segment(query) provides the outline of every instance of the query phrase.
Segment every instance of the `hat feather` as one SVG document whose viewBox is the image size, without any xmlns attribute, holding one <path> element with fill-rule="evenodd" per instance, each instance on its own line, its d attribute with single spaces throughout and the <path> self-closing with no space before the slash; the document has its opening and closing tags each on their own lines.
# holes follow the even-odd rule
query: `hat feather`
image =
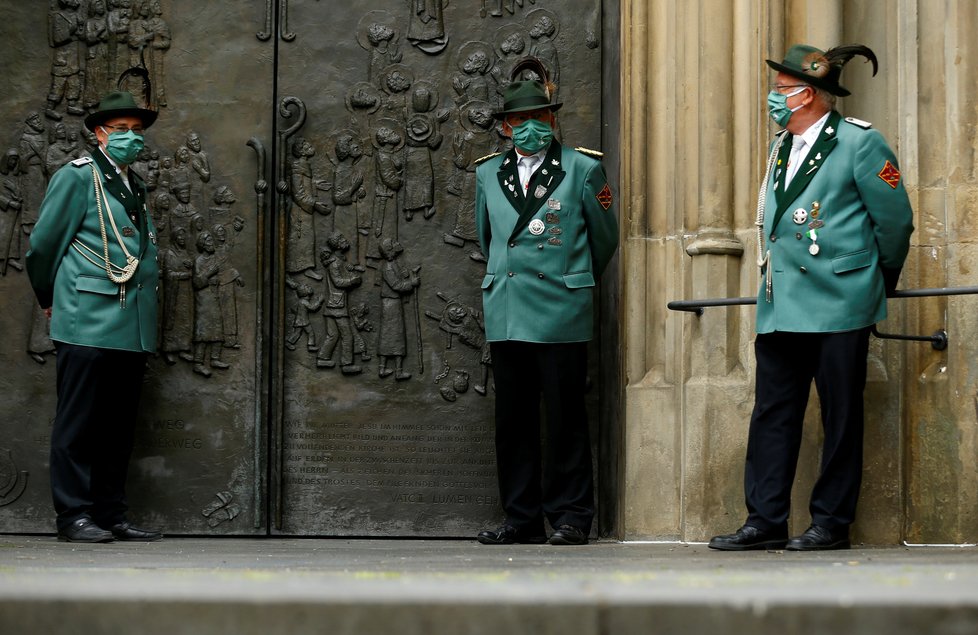
<svg viewBox="0 0 978 635">
<path fill-rule="evenodd" d="M 547 97 L 551 98 L 556 89 L 556 85 L 550 81 L 550 74 L 542 60 L 533 56 L 526 56 L 515 63 L 510 73 L 510 81 L 519 81 L 521 74 L 525 71 L 529 71 L 535 74 L 545 86 L 547 91 Z"/>
<path fill-rule="evenodd" d="M 856 44 L 851 45 L 843 45 L 832 48 L 828 50 L 824 53 L 824 57 L 834 66 L 841 68 L 855 56 L 860 55 L 866 58 L 868 62 L 872 63 L 874 77 L 877 73 L 878 69 L 878 61 L 873 51 L 864 45 Z"/>
</svg>

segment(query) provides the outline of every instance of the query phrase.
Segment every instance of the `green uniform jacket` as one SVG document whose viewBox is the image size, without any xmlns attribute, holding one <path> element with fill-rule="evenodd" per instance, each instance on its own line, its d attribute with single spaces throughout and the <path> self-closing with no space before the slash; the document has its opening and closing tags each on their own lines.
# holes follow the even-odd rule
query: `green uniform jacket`
<svg viewBox="0 0 978 635">
<path fill-rule="evenodd" d="M 53 307 L 50 329 L 51 340 L 78 345 L 122 350 L 154 352 L 156 346 L 158 265 L 155 229 L 145 207 L 145 184 L 133 174 L 134 192 L 125 187 L 110 162 L 97 150 L 94 161 L 84 158 L 65 165 L 53 175 L 40 208 L 39 217 L 30 237 L 30 249 L 26 257 L 27 270 L 41 308 Z M 103 246 L 92 170 L 93 166 L 102 182 L 113 217 L 128 251 L 140 261 L 135 273 L 125 286 L 125 307 L 121 303 L 120 286 L 109 279 L 104 267 Z M 125 265 L 125 257 L 103 209 L 110 261 L 119 266 Z M 88 260 L 71 245 L 76 239 L 94 250 L 95 254 L 82 249 L 96 264 Z M 136 223 L 130 220 L 126 210 L 136 213 Z"/>
<path fill-rule="evenodd" d="M 769 182 L 764 217 L 764 233 L 771 258 L 762 277 L 757 306 L 756 332 L 841 332 L 869 326 L 887 317 L 883 269 L 898 275 L 906 257 L 913 228 L 912 210 L 894 155 L 880 133 L 859 120 L 845 120 L 834 110 L 785 192 L 784 175 L 792 140 L 787 131 Z M 771 276 L 772 294 L 769 302 L 765 288 L 767 276 Z M 818 254 L 809 252 L 814 241 Z M 810 237 L 814 228 L 816 241 Z"/>
<path fill-rule="evenodd" d="M 600 161 L 576 151 L 564 148 L 554 140 L 549 148 L 544 161 L 532 178 L 525 197 L 519 182 L 515 149 L 494 157 L 478 166 L 475 210 L 477 230 L 482 249 L 488 260 L 486 274 L 482 283 L 486 336 L 488 341 L 512 340 L 541 343 L 589 341 L 593 333 L 592 299 L 596 276 L 601 273 L 613 255 L 618 243 L 618 227 L 607 179 Z"/>
</svg>

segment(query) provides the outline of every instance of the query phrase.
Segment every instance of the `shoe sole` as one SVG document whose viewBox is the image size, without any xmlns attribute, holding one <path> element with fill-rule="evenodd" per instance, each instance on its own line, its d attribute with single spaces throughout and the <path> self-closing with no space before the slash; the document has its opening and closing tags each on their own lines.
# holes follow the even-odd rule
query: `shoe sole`
<svg viewBox="0 0 978 635">
<path fill-rule="evenodd" d="M 846 550 L 851 548 L 851 543 L 847 540 L 846 540 L 826 545 L 811 545 L 813 546 L 790 545 L 786 546 L 784 550 L 791 551 L 818 551 L 841 550 Z"/>
<path fill-rule="evenodd" d="M 489 545 L 501 545 L 524 544 L 543 544 L 547 542 L 547 538 L 543 536 L 534 537 L 523 540 L 514 540 L 498 541 L 478 536 L 477 540 L 480 544 Z"/>
<path fill-rule="evenodd" d="M 62 535 L 58 535 L 57 539 L 59 542 L 63 542 L 85 544 L 91 544 L 108 543 L 116 540 L 112 535 L 106 538 L 96 539 L 75 539 Z"/>
<path fill-rule="evenodd" d="M 163 539 L 162 535 L 154 537 L 148 538 L 129 538 L 115 537 L 114 540 L 122 542 L 154 542 L 159 541 Z"/>
<path fill-rule="evenodd" d="M 709 543 L 708 547 L 715 550 L 728 551 L 741 551 L 764 550 L 785 550 L 788 540 L 783 540 L 767 541 L 758 543 L 754 543 L 746 545 L 726 544 L 717 544 Z"/>
</svg>

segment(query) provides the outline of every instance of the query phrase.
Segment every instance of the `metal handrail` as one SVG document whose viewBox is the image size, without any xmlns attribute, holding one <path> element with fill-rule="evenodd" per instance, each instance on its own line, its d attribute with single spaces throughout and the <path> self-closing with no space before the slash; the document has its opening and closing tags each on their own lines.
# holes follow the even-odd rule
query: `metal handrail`
<svg viewBox="0 0 978 635">
<path fill-rule="evenodd" d="M 726 306 L 749 305 L 754 305 L 758 302 L 756 297 L 732 297 L 695 300 L 682 300 L 672 301 L 667 304 L 668 309 L 676 311 L 692 312 L 701 317 L 705 308 Z M 906 298 L 944 296 L 978 294 L 978 286 L 966 286 L 964 287 L 950 287 L 897 290 L 888 295 L 888 298 Z M 948 342 L 947 330 L 941 329 L 929 336 L 921 336 L 881 333 L 874 324 L 871 331 L 877 338 L 912 341 L 929 341 L 935 350 L 946 350 Z"/>
</svg>

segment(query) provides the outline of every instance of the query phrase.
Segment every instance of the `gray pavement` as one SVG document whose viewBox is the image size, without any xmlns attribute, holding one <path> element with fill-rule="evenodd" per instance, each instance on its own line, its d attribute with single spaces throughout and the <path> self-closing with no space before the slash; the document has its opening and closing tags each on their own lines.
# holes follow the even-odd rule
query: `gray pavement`
<svg viewBox="0 0 978 635">
<path fill-rule="evenodd" d="M 169 538 L 157 543 L 66 544 L 49 537 L 0 536 L 0 633 L 250 634 L 255 633 L 537 634 L 686 633 L 860 633 L 968 635 L 978 634 L 978 548 L 893 547 L 810 554 L 783 552 L 719 553 L 700 545 L 599 542 L 584 547 L 518 546 L 489 547 L 466 541 L 306 539 Z"/>
</svg>

